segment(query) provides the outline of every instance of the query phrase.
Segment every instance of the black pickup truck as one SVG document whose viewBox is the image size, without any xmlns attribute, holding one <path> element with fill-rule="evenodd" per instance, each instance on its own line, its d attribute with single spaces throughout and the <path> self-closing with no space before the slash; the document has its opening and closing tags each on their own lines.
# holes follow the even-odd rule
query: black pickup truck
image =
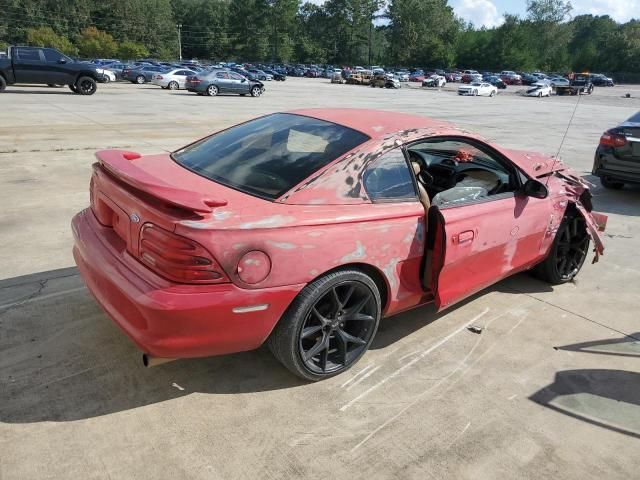
<svg viewBox="0 0 640 480">
<path fill-rule="evenodd" d="M 72 92 L 82 95 L 91 95 L 97 91 L 97 82 L 101 81 L 102 77 L 96 70 L 94 65 L 75 61 L 53 48 L 25 47 L 8 47 L 8 58 L 0 58 L 0 92 L 6 89 L 7 85 L 18 84 L 45 84 L 50 86 L 59 85 L 68 85 Z"/>
</svg>

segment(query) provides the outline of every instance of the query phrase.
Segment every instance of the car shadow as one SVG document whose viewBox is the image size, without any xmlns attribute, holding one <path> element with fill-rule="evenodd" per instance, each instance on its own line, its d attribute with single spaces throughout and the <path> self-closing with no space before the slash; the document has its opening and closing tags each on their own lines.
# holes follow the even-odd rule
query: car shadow
<svg viewBox="0 0 640 480">
<path fill-rule="evenodd" d="M 588 353 L 602 355 L 608 355 L 638 358 L 640 359 L 640 332 L 636 332 L 619 338 L 598 340 L 554 347 L 556 350 L 560 350 L 583 353 Z"/>
<path fill-rule="evenodd" d="M 553 382 L 528 398 L 534 402 L 558 412 L 593 425 L 640 439 L 640 373 L 622 370 L 592 369 L 558 371 Z"/>
<path fill-rule="evenodd" d="M 3 95 L 10 94 L 19 94 L 42 95 L 76 95 L 67 88 L 61 89 L 65 87 L 52 87 L 51 90 L 15 90 L 11 87 L 6 89 L 2 93 Z"/>
<path fill-rule="evenodd" d="M 174 399 L 194 393 L 225 395 L 297 388 L 307 384 L 283 368 L 264 346 L 254 351 L 223 356 L 198 359 L 185 359 L 149 369 L 142 368 L 141 353 L 108 318 L 89 294 L 75 268 L 67 268 L 0 281 L 0 352 L 0 423 L 25 423 L 47 421 L 71 421 L 105 415 Z M 371 348 L 378 349 L 388 346 L 481 295 L 486 294 L 486 289 L 443 313 L 436 313 L 433 306 L 425 306 L 384 320 Z"/>
<path fill-rule="evenodd" d="M 628 216 L 636 216 L 640 215 L 640 210 L 637 205 L 640 204 L 640 184 L 627 184 L 620 190 L 607 189 L 601 186 L 599 178 L 591 174 L 587 174 L 582 177 L 595 186 L 590 188 L 594 195 L 593 204 L 594 210 L 598 212 L 616 214 Z"/>
</svg>

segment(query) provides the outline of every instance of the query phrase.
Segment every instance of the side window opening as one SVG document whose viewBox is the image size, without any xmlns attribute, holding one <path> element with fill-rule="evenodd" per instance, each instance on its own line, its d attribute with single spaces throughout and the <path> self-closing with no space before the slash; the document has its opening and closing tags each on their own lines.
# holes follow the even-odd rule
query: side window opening
<svg viewBox="0 0 640 480">
<path fill-rule="evenodd" d="M 384 154 L 370 164 L 365 172 L 363 176 L 363 181 L 364 187 L 369 197 L 373 201 L 412 201 L 417 199 L 413 176 L 409 169 L 407 161 L 401 148 L 397 148 Z"/>
<path fill-rule="evenodd" d="M 41 61 L 40 53 L 40 49 L 33 49 L 19 48 L 16 50 L 16 54 L 19 60 L 30 61 Z"/>
<path fill-rule="evenodd" d="M 419 164 L 421 170 L 431 179 L 427 189 L 433 205 L 441 207 L 453 206 L 469 202 L 486 200 L 492 196 L 516 191 L 519 186 L 519 182 L 515 171 L 496 155 L 472 141 L 458 138 L 434 138 L 411 145 L 408 150 L 411 161 Z"/>
</svg>

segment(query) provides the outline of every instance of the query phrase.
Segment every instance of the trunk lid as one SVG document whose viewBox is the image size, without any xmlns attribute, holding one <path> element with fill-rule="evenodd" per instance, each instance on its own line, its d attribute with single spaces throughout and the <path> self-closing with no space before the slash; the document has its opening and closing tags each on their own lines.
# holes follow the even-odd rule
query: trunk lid
<svg viewBox="0 0 640 480">
<path fill-rule="evenodd" d="M 139 240 L 142 227 L 147 223 L 151 223 L 169 231 L 175 231 L 176 225 L 182 222 L 197 222 L 213 215 L 216 208 L 225 208 L 231 200 L 235 205 L 242 206 L 248 196 L 235 191 L 193 173 L 174 162 L 168 154 L 144 156 L 121 150 L 109 150 L 95 153 L 98 161 L 95 165 L 91 183 L 91 207 L 99 222 L 103 225 L 113 228 L 112 242 L 122 242 L 121 247 L 137 258 L 139 251 Z"/>
</svg>

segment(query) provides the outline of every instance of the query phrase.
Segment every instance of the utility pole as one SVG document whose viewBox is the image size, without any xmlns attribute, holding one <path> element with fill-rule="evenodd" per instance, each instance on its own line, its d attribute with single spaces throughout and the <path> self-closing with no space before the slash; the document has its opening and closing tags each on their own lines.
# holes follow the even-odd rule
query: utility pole
<svg viewBox="0 0 640 480">
<path fill-rule="evenodd" d="M 179 60 L 182 61 L 182 53 L 181 38 L 181 34 L 182 24 L 178 24 L 176 25 L 178 32 L 178 38 L 179 56 Z"/>
</svg>

